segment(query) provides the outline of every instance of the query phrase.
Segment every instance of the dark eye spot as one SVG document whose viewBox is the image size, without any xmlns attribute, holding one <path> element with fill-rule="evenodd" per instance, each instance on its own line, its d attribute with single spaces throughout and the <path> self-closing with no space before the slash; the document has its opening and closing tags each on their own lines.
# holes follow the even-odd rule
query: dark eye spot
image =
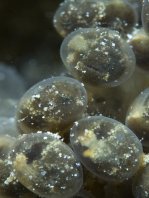
<svg viewBox="0 0 149 198">
<path fill-rule="evenodd" d="M 30 164 L 35 160 L 37 160 L 41 158 L 41 155 L 43 148 L 45 145 L 42 141 L 41 143 L 37 143 L 32 145 L 32 147 L 28 150 L 27 150 L 25 154 L 26 154 L 27 159 L 27 163 Z"/>
</svg>

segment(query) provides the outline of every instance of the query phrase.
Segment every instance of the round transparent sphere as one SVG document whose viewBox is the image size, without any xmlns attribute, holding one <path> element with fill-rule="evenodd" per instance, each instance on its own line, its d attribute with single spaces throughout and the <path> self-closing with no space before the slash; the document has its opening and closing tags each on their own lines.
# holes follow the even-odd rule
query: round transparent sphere
<svg viewBox="0 0 149 198">
<path fill-rule="evenodd" d="M 126 126 L 115 120 L 107 117 L 101 116 L 92 116 L 80 120 L 73 125 L 70 135 L 70 140 L 73 148 L 80 160 L 87 169 L 100 178 L 109 182 L 119 183 L 133 176 L 138 170 L 142 164 L 142 154 L 143 156 L 142 146 L 139 140 L 135 134 L 129 129 Z"/>
<path fill-rule="evenodd" d="M 99 0 L 101 1 L 95 0 L 66 0 L 62 3 L 61 3 L 56 12 L 53 20 L 54 26 L 59 34 L 64 37 L 70 33 L 71 32 L 79 28 L 107 27 L 117 30 L 123 33 L 127 33 L 131 31 L 136 22 L 137 18 L 137 15 L 135 10 L 128 2 L 120 0 Z"/>
<path fill-rule="evenodd" d="M 142 4 L 142 0 L 123 0 L 129 3 L 136 11 L 137 13 L 138 23 L 141 24 L 141 18 Z"/>
<path fill-rule="evenodd" d="M 15 138 L 8 135 L 0 134 L 0 171 L 1 169 L 0 174 L 0 187 L 6 187 L 5 184 L 5 182 L 7 178 L 8 177 L 10 172 L 9 173 L 10 168 L 9 170 L 8 159 L 8 154 L 12 148 L 16 140 Z"/>
<path fill-rule="evenodd" d="M 53 77 L 42 81 L 36 84 L 32 87 L 24 94 L 19 103 L 16 116 L 17 124 L 20 133 L 27 133 L 41 131 L 53 131 L 51 132 L 63 131 L 67 129 L 71 126 L 74 121 L 81 118 L 86 109 L 87 103 L 87 96 L 86 91 L 83 85 L 78 81 L 72 78 L 66 77 Z"/>
<path fill-rule="evenodd" d="M 6 135 L 6 134 L 12 137 L 16 137 L 20 134 L 19 133 L 17 129 L 16 124 L 15 117 L 9 117 L 11 118 L 5 117 L 1 117 L 0 115 L 0 135 Z"/>
<path fill-rule="evenodd" d="M 125 81 L 131 76 L 134 71 L 135 65 L 135 56 L 132 50 L 128 44 L 123 40 L 117 31 L 111 30 L 107 28 L 81 28 L 69 34 L 64 40 L 61 46 L 60 52 L 62 60 L 67 69 L 74 77 L 78 79 L 84 83 L 94 86 L 117 86 Z"/>
<path fill-rule="evenodd" d="M 8 117 L 6 118 L 14 117 L 16 112 L 17 104 L 18 100 L 16 100 L 11 98 L 7 98 L 3 99 L 5 98 L 0 98 L 0 117 Z"/>
<path fill-rule="evenodd" d="M 149 147 L 149 88 L 147 88 L 137 96 L 137 97 L 133 102 L 128 110 L 126 118 L 126 124 L 138 137 L 141 141 L 144 147 Z"/>
<path fill-rule="evenodd" d="M 134 52 L 136 58 L 136 62 L 137 66 L 144 70 L 149 71 L 149 55 L 148 57 L 149 51 L 149 37 L 147 33 L 141 28 L 140 30 L 133 34 L 132 38 L 129 40 L 129 44 L 131 45 Z"/>
<path fill-rule="evenodd" d="M 15 69 L 7 65 L 3 64 L 0 63 L 0 99 L 18 99 L 24 94 L 25 90 L 25 84 L 23 79 Z"/>
<path fill-rule="evenodd" d="M 10 160 L 12 164 L 12 172 L 15 178 L 23 185 L 28 189 L 39 196 L 46 198 L 68 198 L 76 194 L 80 190 L 83 180 L 82 169 L 80 164 L 70 147 L 60 140 L 58 135 L 53 134 L 49 132 L 45 133 L 39 133 L 25 134 L 19 137 L 16 142 L 12 150 L 9 155 Z M 9 181 L 9 177 L 7 180 Z"/>
</svg>

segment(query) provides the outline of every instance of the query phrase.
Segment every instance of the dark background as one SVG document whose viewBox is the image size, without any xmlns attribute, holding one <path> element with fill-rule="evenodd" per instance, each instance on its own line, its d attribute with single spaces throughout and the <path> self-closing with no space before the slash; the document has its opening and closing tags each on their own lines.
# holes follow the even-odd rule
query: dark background
<svg viewBox="0 0 149 198">
<path fill-rule="evenodd" d="M 25 80 L 29 80 L 35 74 L 33 81 L 29 83 L 32 84 L 39 80 L 39 75 L 36 79 L 37 71 L 33 71 L 39 69 L 38 76 L 41 71 L 40 78 L 57 73 L 60 73 L 63 68 L 60 58 L 59 51 L 60 46 L 62 39 L 55 30 L 53 26 L 53 16 L 58 6 L 61 1 L 59 0 L 0 0 L 0 63 L 4 63 L 10 65 L 8 66 L 16 67 L 20 74 L 24 76 Z"/>
</svg>

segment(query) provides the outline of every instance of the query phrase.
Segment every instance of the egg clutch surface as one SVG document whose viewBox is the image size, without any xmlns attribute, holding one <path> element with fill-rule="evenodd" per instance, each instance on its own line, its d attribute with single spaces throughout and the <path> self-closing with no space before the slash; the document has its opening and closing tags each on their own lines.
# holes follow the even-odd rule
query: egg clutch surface
<svg viewBox="0 0 149 198">
<path fill-rule="evenodd" d="M 60 48 L 60 55 L 67 72 L 50 78 L 44 79 L 28 89 L 19 100 L 15 114 L 12 127 L 5 133 L 1 134 L 0 145 L 0 166 L 1 170 L 0 177 L 0 190 L 13 193 L 15 198 L 78 198 L 122 198 L 126 197 L 133 198 L 149 198 L 149 81 L 149 0 L 65 0 L 58 7 L 53 18 L 53 25 L 58 33 L 64 38 Z"/>
</svg>

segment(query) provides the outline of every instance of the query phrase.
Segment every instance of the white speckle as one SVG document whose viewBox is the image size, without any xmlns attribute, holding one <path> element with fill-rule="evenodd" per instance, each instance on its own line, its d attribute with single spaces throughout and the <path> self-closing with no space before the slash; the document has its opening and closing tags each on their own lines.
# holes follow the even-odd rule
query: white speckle
<svg viewBox="0 0 149 198">
<path fill-rule="evenodd" d="M 40 98 L 40 94 L 35 94 L 37 95 L 33 95 L 32 98 Z"/>
<path fill-rule="evenodd" d="M 43 176 L 45 176 L 47 172 L 46 171 L 42 171 L 41 174 Z"/>
<path fill-rule="evenodd" d="M 29 178 L 31 181 L 33 177 L 30 175 Z"/>
<path fill-rule="evenodd" d="M 57 154 L 60 156 L 58 157 L 62 157 L 62 153 Z"/>
<path fill-rule="evenodd" d="M 76 125 L 74 126 L 78 126 L 78 122 L 73 123 Z"/>
<path fill-rule="evenodd" d="M 48 110 L 48 107 L 44 107 L 43 110 L 46 111 Z"/>
</svg>

